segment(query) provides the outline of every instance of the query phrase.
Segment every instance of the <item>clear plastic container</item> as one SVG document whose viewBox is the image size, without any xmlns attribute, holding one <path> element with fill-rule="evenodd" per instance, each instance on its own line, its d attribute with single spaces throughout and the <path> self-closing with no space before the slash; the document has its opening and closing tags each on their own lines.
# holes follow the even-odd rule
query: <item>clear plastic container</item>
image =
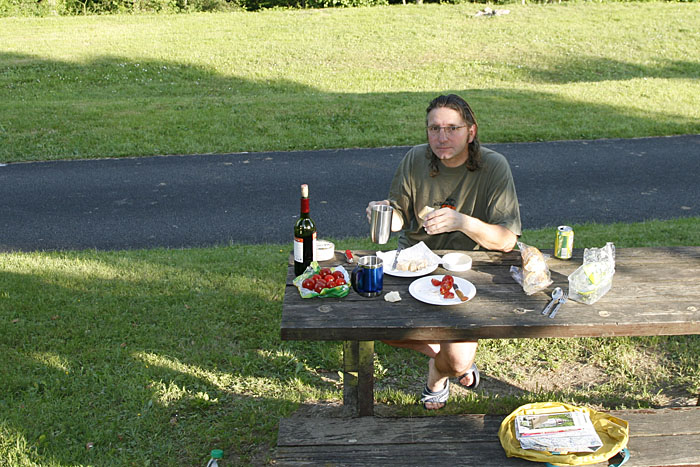
<svg viewBox="0 0 700 467">
<path fill-rule="evenodd" d="M 584 254 L 584 261 L 583 265 L 576 269 L 572 274 L 568 276 L 569 284 L 569 298 L 577 302 L 590 305 L 596 302 L 606 294 L 612 288 L 612 282 L 615 270 L 615 249 L 613 243 L 608 243 L 602 248 L 585 249 Z"/>
</svg>

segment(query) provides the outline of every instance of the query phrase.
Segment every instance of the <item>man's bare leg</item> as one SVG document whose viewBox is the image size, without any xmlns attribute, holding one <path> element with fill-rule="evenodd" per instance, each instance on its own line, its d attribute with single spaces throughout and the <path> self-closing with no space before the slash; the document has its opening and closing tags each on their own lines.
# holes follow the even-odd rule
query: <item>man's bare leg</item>
<svg viewBox="0 0 700 467">
<path fill-rule="evenodd" d="M 464 375 L 471 367 L 474 361 L 476 352 L 478 346 L 478 342 L 441 342 L 439 351 L 436 356 L 429 361 L 429 370 L 427 386 L 431 391 L 437 391 L 441 390 L 445 387 L 446 381 L 449 377 L 456 377 Z M 445 404 L 443 403 L 425 403 L 426 409 L 441 409 Z M 467 385 L 471 384 L 471 381 L 466 381 Z"/>
<path fill-rule="evenodd" d="M 418 351 L 430 358 L 427 388 L 436 393 L 444 388 L 446 380 L 450 377 L 458 377 L 463 375 L 472 367 L 479 342 L 449 342 L 443 341 L 439 343 L 413 340 L 404 341 L 383 341 L 388 344 L 396 347 L 407 348 Z M 425 403 L 427 409 L 438 409 L 443 407 L 444 403 Z M 470 374 L 459 382 L 468 387 L 472 382 L 474 377 Z"/>
</svg>

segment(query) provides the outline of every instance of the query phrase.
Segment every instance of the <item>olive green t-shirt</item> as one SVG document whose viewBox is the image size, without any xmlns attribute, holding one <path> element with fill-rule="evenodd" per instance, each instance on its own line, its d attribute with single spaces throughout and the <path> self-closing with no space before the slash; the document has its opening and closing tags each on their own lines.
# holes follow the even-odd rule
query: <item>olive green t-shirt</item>
<svg viewBox="0 0 700 467">
<path fill-rule="evenodd" d="M 439 174 L 434 177 L 430 177 L 428 144 L 424 144 L 412 148 L 403 159 L 397 169 L 391 184 L 389 199 L 392 205 L 402 218 L 404 227 L 399 238 L 399 244 L 405 247 L 411 246 L 422 241 L 432 250 L 443 249 L 474 250 L 479 249 L 479 244 L 460 231 L 433 235 L 428 235 L 422 226 L 423 220 L 418 217 L 426 206 L 438 209 L 447 201 L 458 211 L 490 224 L 501 225 L 519 236 L 521 232 L 521 223 L 518 201 L 510 167 L 504 156 L 481 146 L 482 158 L 482 166 L 475 171 L 469 171 L 465 164 L 453 169 L 440 164 Z"/>
</svg>

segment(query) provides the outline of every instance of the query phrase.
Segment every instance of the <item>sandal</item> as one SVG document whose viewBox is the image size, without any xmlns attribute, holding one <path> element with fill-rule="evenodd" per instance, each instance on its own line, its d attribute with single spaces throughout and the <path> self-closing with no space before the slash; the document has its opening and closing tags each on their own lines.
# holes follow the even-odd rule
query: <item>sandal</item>
<svg viewBox="0 0 700 467">
<path fill-rule="evenodd" d="M 437 409 L 430 409 L 424 404 L 429 403 L 441 403 L 445 404 L 441 408 L 447 405 L 447 403 L 449 396 L 449 379 L 446 379 L 445 385 L 443 389 L 435 392 L 431 391 L 426 384 L 421 395 L 420 401 L 423 405 L 424 409 L 429 410 L 439 410 Z"/>
<path fill-rule="evenodd" d="M 464 374 L 458 378 L 458 380 L 462 386 L 468 389 L 472 390 L 476 389 L 479 384 L 480 380 L 480 376 L 478 368 L 474 362 L 470 369 Z M 464 379 L 471 374 L 473 375 L 473 379 L 471 385 L 466 385 L 460 382 Z"/>
</svg>

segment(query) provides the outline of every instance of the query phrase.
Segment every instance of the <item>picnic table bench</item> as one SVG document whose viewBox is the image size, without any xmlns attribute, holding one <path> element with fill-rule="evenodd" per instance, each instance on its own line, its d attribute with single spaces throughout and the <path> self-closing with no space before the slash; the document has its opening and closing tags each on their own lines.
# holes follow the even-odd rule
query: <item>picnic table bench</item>
<svg viewBox="0 0 700 467">
<path fill-rule="evenodd" d="M 398 290 L 403 300 L 392 304 L 379 297 L 368 299 L 353 293 L 342 299 L 302 299 L 293 284 L 293 263 L 289 268 L 282 312 L 281 335 L 284 340 L 343 340 L 344 404 L 353 415 L 373 415 L 373 364 L 374 340 L 416 339 L 421 340 L 463 340 L 513 338 L 592 337 L 700 334 L 700 247 L 656 247 L 652 248 L 618 248 L 616 252 L 616 270 L 612 288 L 597 304 L 585 305 L 568 300 L 553 320 L 539 313 L 549 300 L 549 292 L 556 285 L 568 290 L 568 275 L 581 265 L 583 250 L 576 249 L 571 260 L 550 259 L 548 263 L 554 283 L 546 290 L 527 297 L 510 275 L 510 266 L 521 264 L 519 252 L 469 251 L 473 261 L 471 270 L 451 274 L 465 279 L 476 285 L 476 296 L 465 304 L 443 307 L 425 304 L 410 296 L 408 289 L 413 279 L 384 275 L 384 292 Z M 353 267 L 339 251 L 335 258 L 322 264 L 333 265 L 343 264 L 349 271 Z M 285 443 L 282 422 L 278 443 Z M 358 257 L 374 252 L 354 252 Z M 445 270 L 438 268 L 434 274 L 445 274 Z"/>
<path fill-rule="evenodd" d="M 334 418 L 328 417 L 286 418 L 280 421 L 276 460 L 277 465 L 319 465 L 330 466 L 347 465 L 382 466 L 387 465 L 406 466 L 447 465 L 489 467 L 535 467 L 545 465 L 516 458 L 507 458 L 498 438 L 498 430 L 505 415 L 466 414 L 460 415 L 402 418 L 380 417 Z M 611 414 L 629 422 L 630 436 L 628 446 L 631 456 L 625 467 L 698 466 L 700 462 L 700 406 L 651 410 L 615 410 Z M 594 464 L 601 467 L 608 463 Z"/>
</svg>

